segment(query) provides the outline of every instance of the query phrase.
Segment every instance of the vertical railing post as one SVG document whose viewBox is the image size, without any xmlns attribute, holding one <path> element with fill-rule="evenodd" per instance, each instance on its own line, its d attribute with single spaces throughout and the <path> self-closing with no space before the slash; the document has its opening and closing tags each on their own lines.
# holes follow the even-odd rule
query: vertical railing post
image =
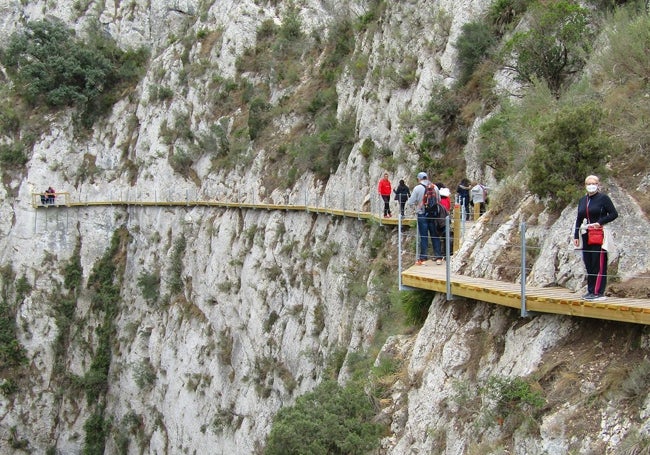
<svg viewBox="0 0 650 455">
<path fill-rule="evenodd" d="M 402 271 L 402 216 L 400 212 L 398 220 L 398 288 L 400 291 L 403 290 L 402 279 L 402 275 L 401 277 Z"/>
<path fill-rule="evenodd" d="M 447 300 L 452 300 L 453 296 L 451 290 L 451 257 L 450 226 L 451 224 L 449 214 L 445 218 L 445 246 L 446 268 L 446 286 Z"/>
<path fill-rule="evenodd" d="M 305 209 L 308 213 L 308 198 L 307 189 L 305 185 L 304 196 L 304 203 Z"/>
<path fill-rule="evenodd" d="M 521 317 L 526 317 L 529 315 L 526 306 L 526 226 L 525 222 L 521 222 L 520 228 L 521 246 Z"/>
<path fill-rule="evenodd" d="M 416 247 L 416 252 L 414 261 L 415 260 L 416 261 L 420 259 L 420 245 L 421 241 L 420 236 L 420 223 L 419 221 L 417 211 L 416 214 L 416 243 L 415 241 Z M 427 241 L 428 243 L 428 238 Z"/>
<path fill-rule="evenodd" d="M 454 206 L 454 230 L 453 251 L 454 253 L 458 251 L 460 247 L 461 243 L 461 225 L 462 221 L 461 220 L 462 216 L 461 212 L 463 206 L 457 203 Z"/>
</svg>

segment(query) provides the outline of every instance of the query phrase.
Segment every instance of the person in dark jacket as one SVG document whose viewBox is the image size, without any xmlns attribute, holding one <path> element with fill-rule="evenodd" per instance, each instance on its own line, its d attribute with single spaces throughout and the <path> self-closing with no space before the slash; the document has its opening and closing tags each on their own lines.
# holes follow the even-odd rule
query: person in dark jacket
<svg viewBox="0 0 650 455">
<path fill-rule="evenodd" d="M 462 206 L 464 215 L 466 220 L 468 220 L 470 215 L 469 205 L 470 203 L 470 190 L 471 186 L 470 182 L 467 178 L 463 178 L 459 184 L 456 191 L 458 195 L 460 205 Z"/>
<path fill-rule="evenodd" d="M 577 248 L 582 244 L 583 259 L 587 274 L 587 292 L 582 298 L 586 300 L 605 300 L 604 294 L 606 287 L 608 257 L 607 252 L 607 240 L 601 245 L 589 245 L 587 237 L 587 227 L 601 228 L 618 217 L 616 209 L 609 196 L 600 192 L 599 178 L 594 175 L 588 175 L 585 180 L 586 194 L 579 200 L 576 220 L 574 230 L 574 244 Z"/>
<path fill-rule="evenodd" d="M 403 218 L 405 215 L 405 205 L 411 194 L 410 189 L 405 183 L 403 179 L 399 181 L 399 185 L 393 191 L 395 194 L 395 200 L 399 201 L 400 210 L 400 214 Z"/>
</svg>

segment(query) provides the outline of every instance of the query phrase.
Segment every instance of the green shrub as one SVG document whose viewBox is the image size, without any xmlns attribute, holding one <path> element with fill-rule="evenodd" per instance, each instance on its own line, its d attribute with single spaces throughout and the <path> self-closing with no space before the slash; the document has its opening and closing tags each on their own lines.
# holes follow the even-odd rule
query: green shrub
<svg viewBox="0 0 650 455">
<path fill-rule="evenodd" d="M 413 291 L 406 291 L 401 293 L 402 308 L 403 308 L 405 315 L 405 319 L 406 323 L 420 326 L 425 322 L 428 316 L 428 311 L 434 297 L 435 293 L 431 291 L 423 290 L 417 290 Z"/>
<path fill-rule="evenodd" d="M 326 381 L 317 386 L 313 391 L 298 398 L 293 406 L 281 409 L 275 417 L 268 438 L 265 453 L 269 455 L 280 454 L 284 455 L 297 454 L 359 454 L 368 452 L 378 447 L 383 428 L 372 421 L 374 414 L 373 405 L 361 386 L 352 383 L 342 387 L 333 381 Z"/>
<path fill-rule="evenodd" d="M 526 10 L 531 0 L 495 0 L 490 5 L 486 17 L 487 22 L 497 36 L 500 36 L 509 31 L 515 22 Z"/>
<path fill-rule="evenodd" d="M 14 394 L 18 391 L 18 386 L 13 379 L 6 379 L 1 383 L 0 384 L 0 392 L 6 397 L 8 397 Z"/>
<path fill-rule="evenodd" d="M 9 40 L 9 44 L 0 57 L 0 61 L 7 67 L 9 73 L 16 85 L 16 93 L 34 105 L 43 104 L 50 107 L 78 106 L 83 126 L 90 126 L 93 120 L 107 111 L 115 101 L 124 85 L 137 83 L 142 73 L 149 54 L 144 50 L 121 51 L 115 42 L 105 37 L 100 30 L 91 28 L 86 42 L 76 38 L 73 30 L 68 29 L 61 20 L 45 20 L 28 22 L 24 30 L 13 34 Z"/>
<path fill-rule="evenodd" d="M 170 268 L 169 289 L 172 294 L 178 294 L 183 291 L 184 285 L 182 277 L 183 265 L 183 257 L 187 246 L 187 242 L 184 236 L 180 236 L 174 243 L 170 263 Z"/>
<path fill-rule="evenodd" d="M 25 153 L 25 146 L 20 142 L 12 142 L 14 143 L 0 145 L 0 163 L 6 168 L 18 168 L 23 166 L 27 163 L 28 159 Z"/>
<path fill-rule="evenodd" d="M 156 372 L 148 359 L 146 359 L 136 365 L 135 364 L 133 373 L 135 382 L 138 387 L 142 389 L 150 388 L 155 382 L 157 377 Z"/>
<path fill-rule="evenodd" d="M 261 98 L 255 98 L 250 102 L 248 124 L 250 140 L 255 140 L 263 129 L 267 126 L 270 120 L 268 115 L 271 105 Z"/>
<path fill-rule="evenodd" d="M 84 423 L 85 438 L 84 440 L 83 455 L 104 455 L 106 438 L 109 431 L 110 424 L 104 417 L 104 410 L 102 406 Z"/>
<path fill-rule="evenodd" d="M 15 319 L 15 309 L 10 306 L 4 299 L 0 304 L 0 369 L 10 367 L 18 366 L 27 360 L 25 351 L 18 341 L 16 332 L 17 330 Z"/>
<path fill-rule="evenodd" d="M 340 163 L 347 159 L 356 139 L 355 120 L 346 118 L 339 122 L 336 117 L 334 112 L 329 112 L 319 116 L 317 120 L 318 133 L 303 138 L 288 151 L 293 159 L 294 166 L 301 171 L 311 170 L 317 178 L 325 180 L 337 169 Z"/>
<path fill-rule="evenodd" d="M 13 107 L 7 104 L 3 104 L 0 108 L 0 134 L 7 135 L 18 132 L 20 129 L 21 121 L 20 117 Z"/>
<path fill-rule="evenodd" d="M 461 29 L 461 33 L 456 43 L 456 47 L 458 50 L 458 62 L 460 69 L 459 84 L 463 85 L 469 81 L 474 71 L 477 67 L 489 54 L 496 41 L 494 36 L 489 27 L 482 22 L 471 22 L 463 25 Z"/>
<path fill-rule="evenodd" d="M 300 39 L 302 36 L 302 25 L 299 14 L 299 9 L 292 5 L 291 7 L 287 8 L 278 31 L 280 37 L 288 41 L 294 41 Z"/>
<path fill-rule="evenodd" d="M 583 192 L 582 183 L 587 175 L 594 174 L 604 177 L 607 173 L 606 164 L 614 146 L 601 129 L 604 115 L 601 108 L 595 104 L 570 105 L 559 111 L 555 117 L 543 127 L 537 139 L 533 153 L 528 162 L 529 174 L 528 188 L 535 194 L 542 198 L 549 198 L 549 206 L 553 209 L 560 209 L 575 201 Z"/>
<path fill-rule="evenodd" d="M 509 60 L 512 54 L 516 60 L 512 68 L 515 72 L 517 80 L 531 85 L 535 79 L 543 80 L 558 99 L 572 75 L 580 71 L 586 62 L 586 57 L 590 52 L 593 33 L 589 27 L 588 10 L 566 0 L 560 0 L 555 2 L 535 4 L 531 11 L 530 29 L 515 33 L 507 42 L 505 48 L 507 55 L 504 59 Z"/>
<path fill-rule="evenodd" d="M 76 290 L 80 288 L 82 280 L 83 272 L 80 259 L 80 245 L 77 245 L 70 259 L 64 267 L 63 276 L 64 274 L 64 285 L 66 289 L 72 290 Z"/>
<path fill-rule="evenodd" d="M 514 123 L 512 116 L 512 111 L 508 109 L 503 109 L 489 118 L 480 125 L 480 153 L 479 157 L 480 161 L 483 165 L 491 167 L 494 171 L 495 176 L 499 181 L 510 174 L 515 155 L 518 151 L 517 134 L 513 127 Z"/>
<path fill-rule="evenodd" d="M 32 291 L 32 287 L 27 278 L 23 275 L 16 281 L 15 286 L 15 295 L 16 293 L 15 301 L 16 305 L 20 305 L 23 301 L 26 296 Z"/>
<path fill-rule="evenodd" d="M 456 93 L 442 85 L 437 85 L 432 89 L 430 101 L 428 102 L 426 110 L 417 120 L 417 125 L 422 135 L 421 149 L 424 151 L 441 143 L 444 137 L 452 128 L 456 124 L 457 120 L 460 115 L 461 103 Z"/>
<path fill-rule="evenodd" d="M 375 149 L 375 145 L 374 141 L 370 138 L 365 138 L 360 149 L 361 154 L 365 159 L 369 159 L 372 156 Z"/>
<path fill-rule="evenodd" d="M 160 281 L 161 281 L 159 273 L 148 273 L 142 272 L 138 278 L 137 283 L 141 290 L 143 298 L 148 301 L 154 303 L 158 300 L 160 293 Z"/>
<path fill-rule="evenodd" d="M 174 90 L 170 87 L 154 84 L 149 86 L 149 97 L 151 101 L 158 102 L 162 102 L 167 101 L 173 99 L 174 94 Z"/>
<path fill-rule="evenodd" d="M 338 96 L 335 87 L 329 87 L 322 90 L 317 90 L 314 94 L 314 96 L 307 107 L 307 112 L 312 115 L 315 116 L 321 112 L 326 111 L 335 111 L 338 105 Z"/>
<path fill-rule="evenodd" d="M 504 419 L 514 412 L 524 412 L 528 409 L 538 410 L 544 406 L 546 401 L 540 391 L 533 390 L 530 383 L 519 377 L 511 378 L 496 376 L 490 376 L 486 383 L 481 389 L 481 394 L 487 398 L 491 408 L 488 412 Z"/>
<path fill-rule="evenodd" d="M 194 160 L 193 156 L 189 153 L 186 149 L 178 147 L 174 151 L 170 157 L 169 162 L 172 169 L 176 172 L 184 176 L 189 176 Z"/>
<path fill-rule="evenodd" d="M 335 83 L 348 57 L 354 51 L 355 43 L 354 30 L 352 24 L 349 20 L 342 20 L 333 24 L 329 32 L 327 42 L 327 47 L 328 51 L 320 69 L 320 76 L 328 83 Z"/>
</svg>

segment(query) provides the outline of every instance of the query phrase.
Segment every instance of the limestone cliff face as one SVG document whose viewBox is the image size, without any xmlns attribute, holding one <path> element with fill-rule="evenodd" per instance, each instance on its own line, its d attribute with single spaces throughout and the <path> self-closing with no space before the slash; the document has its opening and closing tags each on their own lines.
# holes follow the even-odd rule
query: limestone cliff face
<svg viewBox="0 0 650 455">
<path fill-rule="evenodd" d="M 409 177 L 413 160 L 399 124 L 404 111 L 422 112 L 434 83 L 449 83 L 455 75 L 455 40 L 462 25 L 481 14 L 488 1 L 389 2 L 375 32 L 362 35 L 356 45 L 368 55 L 367 72 L 360 83 L 348 69 L 337 82 L 338 113 L 355 112 L 358 143 L 325 185 L 306 172 L 287 191 L 268 186 L 266 175 L 272 158 L 262 143 L 246 151 L 253 158 L 225 170 L 213 166 L 209 155 L 197 157 L 189 177 L 174 171 L 168 159 L 171 147 L 160 132 L 182 116 L 197 136 L 217 122 L 231 132 L 236 115 L 214 115 L 216 107 L 208 88 L 215 77 L 226 79 L 236 74 L 236 59 L 254 45 L 259 25 L 268 18 L 280 24 L 286 3 L 226 0 L 213 3 L 176 2 L 30 3 L 1 3 L 3 42 L 24 21 L 56 16 L 78 31 L 98 23 L 123 47 L 146 45 L 152 51 L 148 71 L 136 89 L 116 103 L 109 117 L 97 123 L 88 138 L 74 134 L 70 113 L 52 114 L 46 131 L 36 140 L 24 173 L 9 174 L 0 190 L 0 261 L 3 293 L 14 297 L 14 281 L 23 276 L 32 288 L 17 307 L 17 333 L 29 361 L 17 381 L 26 387 L 17 394 L 0 397 L 0 453 L 21 453 L 21 440 L 35 453 L 81 454 L 86 428 L 96 403 L 87 400 L 81 380 L 91 368 L 106 329 L 106 311 L 96 302 L 96 268 L 103 258 L 113 266 L 120 293 L 111 332 L 105 411 L 113 422 L 105 453 L 260 453 L 275 412 L 315 386 L 338 353 L 365 351 L 377 335 L 379 315 L 385 308 L 374 262 L 378 243 L 390 264 L 398 262 L 396 232 L 358 220 L 311 213 L 205 207 L 109 206 L 34 210 L 31 195 L 50 184 L 76 201 L 192 201 L 214 199 L 245 202 L 266 201 L 378 210 L 374 186 L 383 166 L 379 159 L 367 160 L 361 150 L 365 137 L 382 147 L 402 151 L 396 154 L 398 174 Z M 564 317 L 545 316 L 523 321 L 509 311 L 463 301 L 446 303 L 437 297 L 424 327 L 416 335 L 391 338 L 384 348 L 408 364 L 408 378 L 395 384 L 391 404 L 383 408 L 393 433 L 382 442 L 382 453 L 468 453 L 472 433 L 454 413 L 455 379 L 469 382 L 495 374 L 526 375 L 537 369 L 546 352 L 560 349 L 580 323 Z M 493 261 L 523 220 L 531 224 L 529 235 L 537 241 L 541 251 L 529 277 L 531 284 L 560 283 L 578 291 L 582 282 L 579 259 L 568 246 L 573 210 L 568 207 L 558 220 L 532 219 L 524 209 L 496 224 L 478 223 L 472 236 L 491 239 L 480 245 L 467 242 L 454 261 L 454 267 L 482 276 L 500 277 L 499 265 Z M 361 15 L 369 7 L 366 2 L 304 1 L 298 10 L 306 33 L 322 33 L 340 15 Z M 567 414 L 549 416 L 539 434 L 518 437 L 518 453 L 560 453 L 572 443 L 561 427 Z M 65 288 L 65 265 L 79 258 L 82 284 L 74 293 L 75 309 L 70 327 L 62 334 L 59 304 L 72 293 Z M 586 449 L 607 447 L 630 427 L 613 411 L 583 444 Z M 404 89 L 372 74 L 389 64 L 401 66 L 406 55 L 414 58 L 418 78 Z M 620 248 L 613 257 L 630 276 L 650 266 L 644 250 Z M 620 223 L 619 237 L 643 242 L 637 225 L 648 221 L 640 217 Z M 612 187 L 617 204 L 627 215 L 641 213 L 631 198 Z M 472 132 L 466 151 L 470 178 L 485 175 L 472 158 L 475 148 Z M 144 297 L 145 278 L 160 277 L 159 296 Z M 162 103 L 150 94 L 155 86 L 173 87 L 173 97 Z M 187 45 L 178 38 L 194 36 L 206 29 L 211 38 Z M 276 121 L 279 132 L 302 120 L 289 115 Z M 208 72 L 189 72 L 187 64 L 208 64 Z M 287 94 L 280 88 L 269 97 L 277 101 Z M 650 341 L 643 334 L 640 345 L 646 350 Z"/>
</svg>

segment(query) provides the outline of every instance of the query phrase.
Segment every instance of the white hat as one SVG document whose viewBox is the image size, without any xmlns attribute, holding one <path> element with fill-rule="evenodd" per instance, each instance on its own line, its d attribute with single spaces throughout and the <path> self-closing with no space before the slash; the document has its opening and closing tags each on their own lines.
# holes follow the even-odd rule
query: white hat
<svg viewBox="0 0 650 455">
<path fill-rule="evenodd" d="M 419 180 L 426 179 L 427 179 L 427 174 L 425 172 L 422 172 L 418 173 L 417 177 Z"/>
<path fill-rule="evenodd" d="M 444 187 L 446 188 L 440 188 L 440 196 L 448 197 L 450 196 L 450 192 L 449 188 Z"/>
</svg>

